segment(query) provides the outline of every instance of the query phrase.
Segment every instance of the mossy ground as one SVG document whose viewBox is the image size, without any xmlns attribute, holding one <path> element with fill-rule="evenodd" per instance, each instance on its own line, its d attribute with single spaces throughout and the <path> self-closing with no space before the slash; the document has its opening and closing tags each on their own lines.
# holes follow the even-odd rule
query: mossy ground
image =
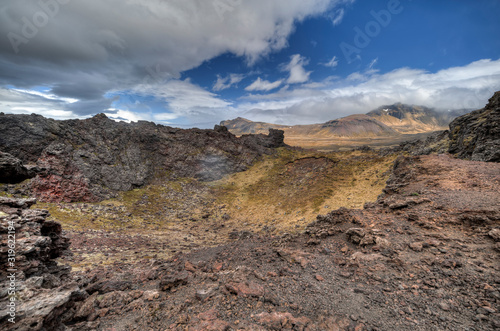
<svg viewBox="0 0 500 331">
<path fill-rule="evenodd" d="M 238 173 L 211 184 L 218 188 L 217 193 L 218 201 L 227 205 L 229 214 L 236 224 L 249 224 L 255 232 L 263 227 L 280 232 L 294 232 L 299 231 L 314 219 L 318 213 L 324 213 L 341 207 L 360 208 L 367 202 L 375 200 L 385 186 L 389 170 L 395 160 L 395 156 L 381 157 L 374 153 L 350 152 L 325 153 L 281 150 L 278 157 L 266 157 L 246 172 Z"/>
<path fill-rule="evenodd" d="M 192 179 L 167 180 L 159 177 L 150 186 L 122 193 L 117 198 L 97 203 L 83 203 L 67 204 L 39 203 L 37 207 L 49 210 L 53 219 L 61 222 L 73 241 L 73 250 L 78 256 L 71 263 L 78 268 L 98 263 L 110 263 L 118 261 L 132 261 L 137 258 L 152 257 L 168 257 L 180 251 L 219 244 L 229 240 L 229 233 L 236 231 L 248 231 L 273 235 L 299 232 L 317 216 L 341 207 L 362 208 L 364 203 L 375 200 L 382 191 L 396 156 L 381 157 L 375 152 L 339 152 L 333 153 L 280 149 L 276 155 L 265 156 L 247 171 L 228 176 L 218 181 L 205 183 Z"/>
</svg>

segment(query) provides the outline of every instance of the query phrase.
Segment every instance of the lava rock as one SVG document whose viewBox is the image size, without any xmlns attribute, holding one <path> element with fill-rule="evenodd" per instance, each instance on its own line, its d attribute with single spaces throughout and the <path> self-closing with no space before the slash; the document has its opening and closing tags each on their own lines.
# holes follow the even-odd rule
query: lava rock
<svg viewBox="0 0 500 331">
<path fill-rule="evenodd" d="M 19 183 L 27 179 L 31 178 L 35 176 L 35 172 L 25 167 L 22 163 L 22 161 L 10 154 L 6 153 L 0 152 L 0 183 L 11 183 L 9 184 Z"/>
<path fill-rule="evenodd" d="M 165 291 L 169 291 L 173 289 L 174 288 L 187 284 L 189 275 L 187 271 L 181 271 L 183 272 L 178 272 L 171 274 L 168 275 L 161 279 L 159 284 L 160 290 Z"/>
<path fill-rule="evenodd" d="M 171 177 L 192 177 L 205 181 L 217 180 L 225 175 L 246 170 L 261 155 L 273 153 L 273 148 L 285 146 L 283 131 L 271 130 L 269 135 L 250 135 L 239 138 L 228 132 L 226 128 L 219 126 L 212 130 L 191 129 L 187 130 L 178 129 L 143 121 L 135 123 L 116 122 L 101 114 L 85 120 L 75 120 L 59 121 L 36 115 L 3 115 L 0 124 L 0 150 L 7 152 L 0 156 L 0 173 L 6 182 L 16 182 L 35 176 L 21 165 L 24 163 L 36 163 L 39 170 L 31 184 L 31 191 L 39 200 L 49 202 L 95 202 L 115 196 L 119 191 L 126 191 L 146 185 L 156 176 L 168 172 Z"/>
<path fill-rule="evenodd" d="M 455 119 L 450 125 L 450 145 L 449 152 L 458 156 L 459 158 L 477 161 L 494 162 L 500 162 L 500 92 L 496 92 L 484 109 L 475 111 Z"/>
</svg>

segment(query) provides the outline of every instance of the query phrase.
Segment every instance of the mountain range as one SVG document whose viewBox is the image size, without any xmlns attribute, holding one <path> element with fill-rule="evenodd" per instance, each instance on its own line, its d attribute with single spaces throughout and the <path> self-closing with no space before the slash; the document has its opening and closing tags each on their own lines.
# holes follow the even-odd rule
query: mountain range
<svg viewBox="0 0 500 331">
<path fill-rule="evenodd" d="M 294 138 L 301 137 L 321 139 L 330 138 L 365 138 L 388 137 L 410 134 L 418 134 L 447 129 L 448 124 L 455 118 L 468 112 L 464 110 L 444 112 L 438 112 L 427 107 L 402 104 L 398 103 L 393 105 L 383 106 L 364 114 L 357 114 L 319 124 L 289 126 L 262 122 L 255 122 L 239 117 L 235 119 L 221 122 L 221 125 L 225 126 L 234 134 L 238 136 L 249 134 L 267 133 L 270 128 L 284 130 L 287 138 Z"/>
</svg>

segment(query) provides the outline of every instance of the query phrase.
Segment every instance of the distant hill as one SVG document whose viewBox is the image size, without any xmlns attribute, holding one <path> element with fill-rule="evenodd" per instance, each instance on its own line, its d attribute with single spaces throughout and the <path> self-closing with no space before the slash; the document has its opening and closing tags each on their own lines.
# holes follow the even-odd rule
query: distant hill
<svg viewBox="0 0 500 331">
<path fill-rule="evenodd" d="M 368 113 L 367 115 L 385 124 L 400 133 L 407 134 L 411 134 L 428 132 L 441 130 L 445 130 L 451 120 L 446 114 L 439 113 L 427 107 L 405 105 L 405 104 L 398 103 L 393 105 L 379 107 L 379 108 Z"/>
<path fill-rule="evenodd" d="M 350 116 L 320 124 L 287 126 L 283 125 L 279 125 L 261 122 L 254 122 L 240 117 L 233 120 L 225 121 L 221 122 L 221 125 L 226 126 L 233 134 L 238 135 L 250 134 L 267 133 L 270 128 L 285 130 L 285 137 L 298 136 L 302 136 L 324 138 L 337 138 L 341 137 L 345 138 L 356 137 L 370 137 L 396 135 L 396 131 L 376 119 L 366 115 L 352 115 Z"/>
<path fill-rule="evenodd" d="M 365 115 L 351 115 L 343 118 L 327 122 L 321 125 L 321 132 L 323 132 L 327 135 L 330 134 L 341 137 L 364 137 L 385 136 L 398 134 L 395 130 L 375 118 Z"/>
<path fill-rule="evenodd" d="M 455 118 L 468 112 L 464 110 L 442 113 L 426 107 L 420 106 L 412 106 L 399 103 L 392 105 L 380 107 L 364 115 L 353 115 L 320 124 L 290 126 L 260 122 L 254 122 L 244 118 L 239 117 L 233 120 L 222 121 L 221 125 L 225 126 L 234 134 L 240 136 L 246 134 L 268 133 L 269 128 L 279 129 L 285 131 L 285 136 L 306 136 L 309 138 L 319 137 L 318 138 L 338 137 L 347 138 L 396 136 L 402 134 L 416 134 L 442 130 L 446 130 L 450 122 Z"/>
</svg>

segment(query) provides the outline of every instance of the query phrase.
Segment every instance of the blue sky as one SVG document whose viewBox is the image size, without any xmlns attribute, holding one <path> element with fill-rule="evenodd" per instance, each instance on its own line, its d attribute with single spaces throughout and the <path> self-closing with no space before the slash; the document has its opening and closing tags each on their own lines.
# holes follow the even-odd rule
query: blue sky
<svg viewBox="0 0 500 331">
<path fill-rule="evenodd" d="M 59 119 L 89 117 L 102 112 L 115 119 L 128 121 L 147 120 L 174 126 L 208 128 L 222 120 L 241 116 L 254 120 L 288 124 L 303 124 L 323 122 L 356 113 L 365 113 L 382 105 L 399 102 L 429 106 L 441 110 L 483 107 L 489 97 L 500 88 L 500 2 L 496 0 L 445 0 L 441 1 L 407 0 L 273 0 L 236 0 L 130 1 L 106 0 L 72 1 L 46 0 L 47 7 L 28 0 L 0 3 L 0 97 L 0 111 L 8 113 L 36 113 Z"/>
</svg>

